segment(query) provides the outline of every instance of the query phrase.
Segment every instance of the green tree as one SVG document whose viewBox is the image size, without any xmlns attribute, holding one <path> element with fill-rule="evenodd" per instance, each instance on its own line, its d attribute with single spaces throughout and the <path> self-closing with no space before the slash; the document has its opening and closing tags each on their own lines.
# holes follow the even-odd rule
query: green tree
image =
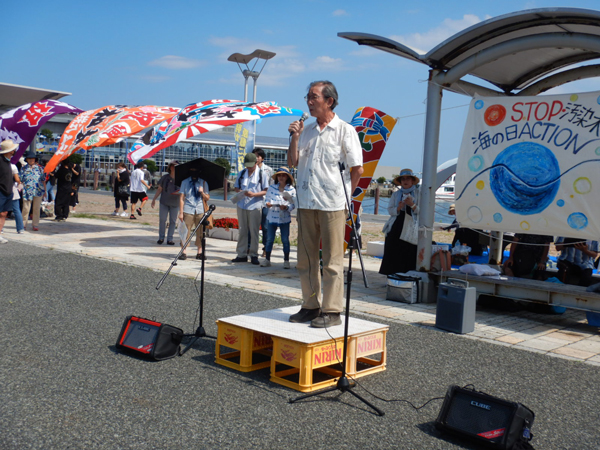
<svg viewBox="0 0 600 450">
<path fill-rule="evenodd" d="M 45 128 L 40 131 L 40 134 L 44 137 L 49 140 L 53 138 L 53 132 L 47 128 Z"/>
<path fill-rule="evenodd" d="M 158 169 L 158 168 L 154 160 L 150 159 L 147 159 L 143 161 L 147 166 L 148 171 L 152 174 L 154 174 Z"/>
<path fill-rule="evenodd" d="M 382 176 L 380 177 L 376 180 L 378 182 L 376 183 L 382 184 L 386 182 L 386 177 Z"/>
<path fill-rule="evenodd" d="M 66 159 L 70 162 L 81 165 L 82 164 L 84 159 L 83 155 L 75 153 L 73 154 L 72 154 Z"/>
<path fill-rule="evenodd" d="M 220 157 L 216 158 L 213 162 L 218 165 L 225 168 L 225 177 L 228 177 L 231 171 L 231 165 L 227 159 Z"/>
</svg>

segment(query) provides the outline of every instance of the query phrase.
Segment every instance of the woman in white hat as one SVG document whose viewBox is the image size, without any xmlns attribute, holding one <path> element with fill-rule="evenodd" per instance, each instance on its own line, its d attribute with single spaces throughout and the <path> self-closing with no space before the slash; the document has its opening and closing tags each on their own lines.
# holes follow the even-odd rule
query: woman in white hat
<svg viewBox="0 0 600 450">
<path fill-rule="evenodd" d="M 416 241 L 417 237 L 416 232 L 419 193 L 418 184 L 420 180 L 411 169 L 403 169 L 393 181 L 400 189 L 394 192 L 390 199 L 388 209 L 390 216 L 382 230 L 386 236 L 385 241 L 383 258 L 379 273 L 386 275 L 407 272 L 416 268 L 417 250 Z"/>
<path fill-rule="evenodd" d="M 13 197 L 13 175 L 10 160 L 18 148 L 18 144 L 15 144 L 11 139 L 5 139 L 0 145 L 0 231 L 2 231 L 8 212 L 12 210 L 13 205 L 12 201 Z M 9 241 L 0 236 L 0 244 L 6 243 Z"/>
<path fill-rule="evenodd" d="M 267 267 L 271 266 L 270 258 L 277 228 L 279 227 L 284 251 L 284 268 L 289 270 L 290 266 L 289 259 L 290 251 L 289 232 L 291 220 L 291 212 L 295 207 L 296 191 L 293 186 L 294 180 L 292 175 L 287 167 L 280 167 L 272 177 L 275 183 L 268 187 L 266 198 L 266 205 L 269 209 L 267 217 L 267 240 L 265 248 L 266 259 L 261 262 L 261 267 Z"/>
</svg>

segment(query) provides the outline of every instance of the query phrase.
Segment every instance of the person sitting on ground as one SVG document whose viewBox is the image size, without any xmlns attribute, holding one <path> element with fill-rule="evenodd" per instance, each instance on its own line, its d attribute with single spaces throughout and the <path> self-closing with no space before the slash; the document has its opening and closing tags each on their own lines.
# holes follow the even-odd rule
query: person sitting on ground
<svg viewBox="0 0 600 450">
<path fill-rule="evenodd" d="M 595 283 L 593 277 L 594 263 L 599 254 L 599 241 L 574 238 L 569 238 L 559 237 L 555 242 L 556 249 L 561 252 L 558 258 L 557 265 L 559 270 L 558 277 L 563 283 L 569 284 L 573 284 L 586 287 Z"/>
<path fill-rule="evenodd" d="M 550 245 L 553 241 L 553 236 L 539 235 L 518 233 L 514 235 L 510 248 L 510 253 L 508 259 L 504 262 L 503 267 L 505 275 L 510 276 L 524 278 L 532 278 L 538 280 L 544 280 L 546 266 Z"/>
<path fill-rule="evenodd" d="M 129 198 L 129 191 L 128 187 L 130 182 L 130 175 L 124 162 L 119 162 L 116 167 L 116 171 L 115 175 L 113 188 L 115 201 L 115 209 L 112 215 L 117 217 L 119 214 L 119 209 L 122 204 L 123 210 L 120 217 L 127 217 L 127 202 Z"/>
<path fill-rule="evenodd" d="M 32 221 L 33 231 L 38 231 L 40 216 L 40 212 L 42 199 L 45 194 L 45 175 L 43 167 L 38 164 L 38 155 L 33 151 L 29 151 L 25 156 L 26 165 L 22 167 L 20 177 L 23 184 L 22 196 L 23 204 L 23 212 L 22 210 L 24 228 L 26 229 L 31 210 L 32 213 Z"/>
<path fill-rule="evenodd" d="M 159 209 L 159 234 L 157 244 L 163 244 L 165 237 L 167 218 L 169 222 L 167 237 L 167 245 L 174 245 L 174 235 L 177 224 L 177 217 L 179 216 L 180 202 L 179 189 L 175 184 L 175 168 L 179 163 L 173 160 L 167 167 L 167 173 L 160 178 L 158 186 L 150 207 L 154 208 L 156 200 L 160 196 Z"/>
<path fill-rule="evenodd" d="M 289 231 L 291 220 L 291 212 L 295 207 L 296 190 L 293 186 L 294 180 L 292 175 L 287 167 L 282 167 L 271 177 L 277 182 L 268 187 L 266 198 L 266 205 L 269 210 L 267 218 L 268 223 L 267 228 L 267 237 L 265 249 L 265 260 L 261 263 L 261 267 L 270 267 L 271 263 L 270 259 L 277 228 L 279 227 L 284 251 L 284 269 L 289 269 L 290 265 L 289 261 L 290 251 Z"/>
<path fill-rule="evenodd" d="M 196 259 L 202 260 L 206 260 L 206 256 L 203 253 L 202 244 L 202 240 L 204 229 L 204 225 L 198 225 L 205 212 L 204 206 L 210 198 L 208 183 L 201 178 L 197 167 L 191 167 L 189 170 L 190 176 L 183 181 L 179 193 L 180 202 L 179 207 L 179 219 L 184 222 L 190 234 L 197 226 L 195 243 L 197 247 L 197 252 Z M 187 259 L 185 248 L 183 252 L 178 258 L 182 260 Z M 183 247 L 184 241 L 179 244 Z"/>
<path fill-rule="evenodd" d="M 132 172 L 130 177 L 131 211 L 130 219 L 135 220 L 136 218 L 133 212 L 137 212 L 138 215 L 142 216 L 142 210 L 148 198 L 147 191 L 151 186 L 144 179 L 145 175 L 143 169 L 144 165 L 143 161 L 139 161 L 136 165 L 136 169 Z M 137 202 L 141 201 L 140 207 L 136 208 Z"/>
</svg>

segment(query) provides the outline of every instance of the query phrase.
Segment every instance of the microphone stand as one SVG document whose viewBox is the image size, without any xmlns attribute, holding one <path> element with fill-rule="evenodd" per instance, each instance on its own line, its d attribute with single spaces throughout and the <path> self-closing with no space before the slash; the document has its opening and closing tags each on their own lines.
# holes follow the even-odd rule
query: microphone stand
<svg viewBox="0 0 600 450">
<path fill-rule="evenodd" d="M 200 337 L 207 337 L 213 339 L 217 339 L 215 336 L 207 335 L 203 326 L 204 287 L 204 282 L 206 255 L 206 229 L 203 228 L 201 244 L 203 258 L 201 262 L 200 293 L 199 300 L 199 326 L 193 334 L 184 334 L 183 338 L 189 337 L 193 337 L 193 338 L 179 355 L 180 357 L 187 352 L 195 343 Z M 206 211 L 194 230 L 188 234 L 188 237 L 185 243 L 181 248 L 180 252 L 176 255 L 169 268 L 156 286 L 156 290 L 159 290 L 162 285 L 182 254 L 189 244 L 200 226 L 208 224 L 208 219 L 212 213 L 216 209 L 215 205 L 210 205 L 208 211 Z"/>
<path fill-rule="evenodd" d="M 347 275 L 347 279 L 344 332 L 344 346 L 342 366 L 342 373 L 336 385 L 319 391 L 300 396 L 294 399 L 290 399 L 288 403 L 294 403 L 301 400 L 325 393 L 337 390 L 341 391 L 341 393 L 348 392 L 375 411 L 380 416 L 384 416 L 384 412 L 350 389 L 355 387 L 356 383 L 350 382 L 346 376 L 346 371 L 348 347 L 350 299 L 351 295 L 352 273 L 352 260 L 353 250 L 357 250 L 362 269 L 365 287 L 369 287 L 361 254 L 361 250 L 357 244 L 357 232 L 349 197 L 346 188 L 343 173 L 345 169 L 343 163 L 339 163 L 346 201 L 350 217 L 352 230 L 348 247 L 350 251 Z"/>
</svg>

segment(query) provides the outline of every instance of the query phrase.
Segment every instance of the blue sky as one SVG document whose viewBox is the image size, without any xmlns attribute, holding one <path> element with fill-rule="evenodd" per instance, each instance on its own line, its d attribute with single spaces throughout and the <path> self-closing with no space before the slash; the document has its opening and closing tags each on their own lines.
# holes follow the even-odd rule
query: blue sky
<svg viewBox="0 0 600 450">
<path fill-rule="evenodd" d="M 342 119 L 349 120 L 359 106 L 373 106 L 401 119 L 391 137 L 380 164 L 412 168 L 421 172 L 425 109 L 427 67 L 384 52 L 363 48 L 337 36 L 337 32 L 354 31 L 381 35 L 426 52 L 450 36 L 482 20 L 521 10 L 550 7 L 598 9 L 599 0 L 539 1 L 444 1 L 414 2 L 385 0 L 381 2 L 312 0 L 281 1 L 127 1 L 26 1 L 5 0 L 2 7 L 4 40 L 1 82 L 65 91 L 74 94 L 63 100 L 85 110 L 112 104 L 150 104 L 182 107 L 190 103 L 215 98 L 243 99 L 243 77 L 235 63 L 226 60 L 233 52 L 248 53 L 260 48 L 278 54 L 268 62 L 258 81 L 257 96 L 258 101 L 277 101 L 280 105 L 307 110 L 303 99 L 308 83 L 318 79 L 329 79 L 337 85 L 341 103 L 336 110 Z M 469 100 L 466 96 L 444 93 L 439 163 L 458 156 Z M 266 119 L 258 127 L 258 134 L 285 138 L 289 119 Z M 598 89 L 598 81 L 588 80 L 570 84 L 568 89 L 575 92 Z M 250 79 L 248 96 L 252 99 L 252 83 Z"/>
</svg>

